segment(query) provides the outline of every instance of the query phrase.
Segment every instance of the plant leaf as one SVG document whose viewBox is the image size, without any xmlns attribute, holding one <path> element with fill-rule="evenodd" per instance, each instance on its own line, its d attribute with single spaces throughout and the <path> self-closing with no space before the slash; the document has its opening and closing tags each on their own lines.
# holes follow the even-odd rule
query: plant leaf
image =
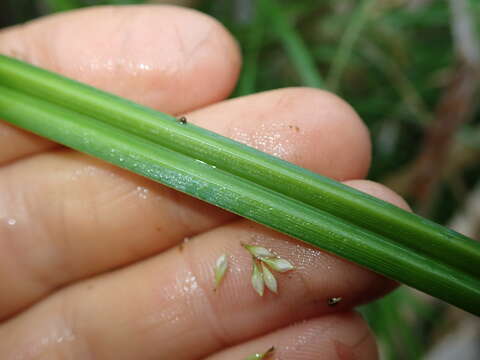
<svg viewBox="0 0 480 360">
<path fill-rule="evenodd" d="M 222 280 L 228 267 L 228 258 L 227 254 L 222 254 L 216 261 L 214 272 L 215 274 L 215 289 L 219 289 L 218 288 Z"/>
<path fill-rule="evenodd" d="M 242 244 L 243 247 L 248 251 L 249 251 L 252 256 L 258 259 L 261 259 L 265 257 L 275 257 L 275 254 L 274 254 L 269 250 L 263 247 L 254 245 Z"/>
<path fill-rule="evenodd" d="M 256 292 L 261 296 L 263 296 L 264 292 L 264 280 L 263 275 L 258 266 L 256 262 L 254 262 L 253 265 L 253 272 L 251 280 L 253 286 Z"/>
<path fill-rule="evenodd" d="M 278 286 L 277 281 L 273 274 L 272 273 L 264 263 L 263 262 L 261 263 L 262 269 L 264 282 L 267 288 L 271 291 L 276 294 L 278 294 Z"/>
<path fill-rule="evenodd" d="M 272 258 L 268 257 L 270 258 L 262 258 L 261 261 L 265 263 L 272 269 L 276 271 L 281 273 L 289 271 L 294 269 L 294 266 L 288 261 L 282 258 L 281 258 L 276 257 Z"/>
</svg>

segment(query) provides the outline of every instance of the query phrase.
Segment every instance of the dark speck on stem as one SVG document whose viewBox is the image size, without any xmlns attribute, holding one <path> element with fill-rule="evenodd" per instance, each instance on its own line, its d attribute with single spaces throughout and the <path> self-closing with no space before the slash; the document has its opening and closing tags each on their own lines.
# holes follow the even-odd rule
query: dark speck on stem
<svg viewBox="0 0 480 360">
<path fill-rule="evenodd" d="M 177 122 L 178 122 L 182 124 L 187 124 L 187 118 L 185 116 L 183 116 L 179 118 L 178 117 Z"/>
</svg>

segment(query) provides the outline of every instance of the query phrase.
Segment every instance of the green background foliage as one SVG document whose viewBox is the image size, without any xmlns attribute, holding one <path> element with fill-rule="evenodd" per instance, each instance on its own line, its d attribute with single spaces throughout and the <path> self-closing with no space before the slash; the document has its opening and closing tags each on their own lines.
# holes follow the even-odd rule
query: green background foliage
<svg viewBox="0 0 480 360">
<path fill-rule="evenodd" d="M 369 178 L 386 184 L 407 198 L 415 210 L 424 208 L 423 215 L 447 226 L 473 195 L 480 173 L 480 113 L 478 107 L 478 92 L 472 103 L 467 105 L 468 115 L 457 128 L 447 134 L 449 138 L 447 155 L 438 166 L 443 167 L 431 196 L 426 200 L 415 191 L 416 164 L 435 123 L 440 121 L 444 109 L 440 105 L 459 70 L 459 57 L 452 31 L 452 13 L 447 1 L 437 0 L 302 0 L 292 1 L 270 0 L 192 0 L 191 5 L 221 21 L 239 41 L 244 57 L 244 65 L 238 85 L 232 97 L 288 86 L 311 86 L 333 91 L 350 103 L 369 127 L 373 143 L 373 161 Z M 422 359 L 442 339 L 442 335 L 459 323 L 458 311 L 440 302 L 403 287 L 381 300 L 361 308 L 379 339 L 383 359 Z M 0 27 L 18 24 L 46 14 L 94 5 L 131 4 L 148 2 L 133 0 L 4 0 L 0 5 Z M 480 19 L 480 1 L 467 0 L 471 19 Z M 474 23 L 477 39 L 480 32 L 480 20 Z M 425 201 L 429 201 L 431 206 L 423 207 Z"/>
</svg>

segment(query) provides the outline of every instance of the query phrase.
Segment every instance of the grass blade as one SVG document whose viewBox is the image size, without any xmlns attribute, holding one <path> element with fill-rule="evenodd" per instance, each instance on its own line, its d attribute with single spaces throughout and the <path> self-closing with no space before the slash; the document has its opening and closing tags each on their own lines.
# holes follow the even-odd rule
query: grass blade
<svg viewBox="0 0 480 360">
<path fill-rule="evenodd" d="M 317 68 L 313 57 L 310 53 L 302 38 L 290 23 L 277 0 L 260 0 L 259 3 L 261 6 L 263 12 L 270 14 L 270 19 L 289 57 L 302 81 L 303 85 L 319 88 L 324 88 L 324 82 Z"/>
<path fill-rule="evenodd" d="M 243 62 L 242 72 L 240 77 L 235 96 L 242 96 L 251 94 L 255 92 L 259 66 L 259 60 L 265 28 L 264 20 L 265 16 L 258 5 L 258 2 L 253 2 L 255 13 L 253 23 L 249 25 L 244 47 Z"/>
<path fill-rule="evenodd" d="M 328 88 L 336 93 L 338 89 L 341 77 L 351 56 L 352 51 L 364 25 L 366 24 L 370 11 L 377 0 L 362 0 L 357 9 L 354 13 L 344 34 L 341 39 L 337 53 L 332 61 L 332 68 L 328 76 Z"/>
</svg>

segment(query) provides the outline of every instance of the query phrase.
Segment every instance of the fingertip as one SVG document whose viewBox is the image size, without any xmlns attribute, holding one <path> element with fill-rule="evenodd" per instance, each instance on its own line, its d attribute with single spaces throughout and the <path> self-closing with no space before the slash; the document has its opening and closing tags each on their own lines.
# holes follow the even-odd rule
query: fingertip
<svg viewBox="0 0 480 360">
<path fill-rule="evenodd" d="M 363 178 L 367 175 L 371 161 L 371 143 L 369 130 L 357 113 L 347 102 L 331 92 L 319 89 L 302 87 L 291 89 L 293 95 L 305 103 L 305 107 L 311 111 L 311 119 L 304 117 L 304 122 L 308 127 L 308 120 L 312 131 L 312 136 L 306 138 L 305 146 L 309 146 L 314 150 L 313 155 L 317 157 L 322 156 L 320 149 L 330 148 L 333 155 L 329 159 L 329 171 L 327 175 L 338 180 L 357 179 Z M 318 161 L 318 157 L 311 160 Z"/>
<path fill-rule="evenodd" d="M 28 61 L 36 65 L 130 99 L 136 102 L 171 113 L 183 112 L 218 101 L 226 97 L 233 89 L 238 76 L 241 61 L 238 46 L 233 38 L 218 21 L 207 15 L 191 9 L 165 5 L 109 6 L 92 7 L 42 18 L 0 33 L 0 52 Z"/>
<path fill-rule="evenodd" d="M 283 88 L 232 99 L 199 110 L 187 115 L 192 122 L 228 137 L 323 175 L 339 180 L 361 178 L 365 176 L 370 165 L 370 140 L 367 128 L 352 108 L 338 97 L 325 91 L 311 88 Z"/>
<path fill-rule="evenodd" d="M 340 313 L 331 316 L 332 320 L 339 325 L 331 327 L 331 336 L 333 337 L 332 346 L 333 347 L 338 359 L 354 359 L 371 360 L 378 359 L 379 356 L 376 341 L 374 336 L 368 325 L 361 315 L 356 312 L 352 311 L 350 312 Z"/>
<path fill-rule="evenodd" d="M 14 57 L 145 105 L 172 114 L 182 113 L 224 99 L 233 89 L 238 76 L 241 61 L 238 46 L 234 39 L 218 21 L 195 10 L 172 6 L 145 5 L 141 6 L 115 6 L 91 7 L 41 18 L 25 24 L 0 30 L 0 53 Z M 54 147 L 51 143 L 0 123 L 0 136 L 2 140 L 0 148 L 0 163 L 4 163 Z"/>
<path fill-rule="evenodd" d="M 374 360 L 379 358 L 375 339 L 366 322 L 358 315 L 352 312 L 345 312 L 309 319 L 289 326 L 268 334 L 237 345 L 215 354 L 206 359 L 210 360 L 243 359 L 252 354 L 269 349 L 273 347 L 272 358 L 284 359 L 302 359 L 307 360 L 320 359 L 327 359 L 331 360 L 338 359 L 345 360 L 349 359 L 366 360 Z"/>
</svg>

